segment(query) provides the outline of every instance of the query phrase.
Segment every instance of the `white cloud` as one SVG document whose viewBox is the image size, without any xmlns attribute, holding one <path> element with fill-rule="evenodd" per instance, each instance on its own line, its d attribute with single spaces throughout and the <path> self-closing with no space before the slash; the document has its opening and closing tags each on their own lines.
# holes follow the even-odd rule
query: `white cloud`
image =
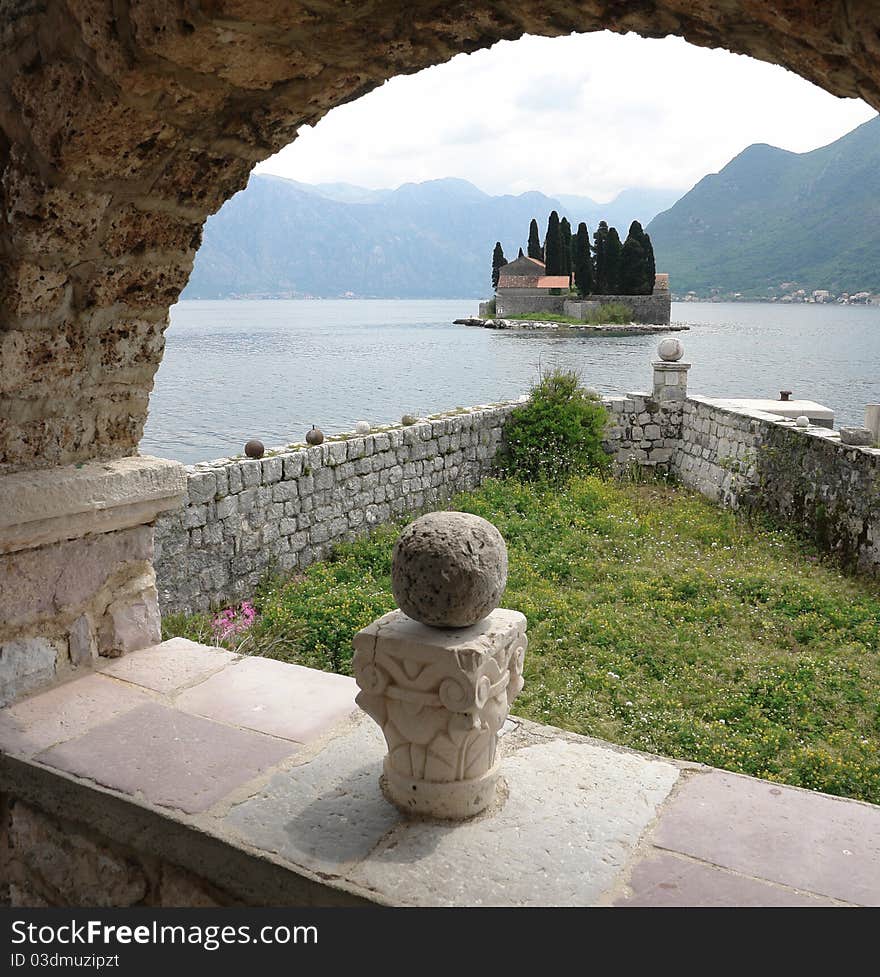
<svg viewBox="0 0 880 977">
<path fill-rule="evenodd" d="M 585 194 L 603 202 L 627 187 L 689 187 L 707 173 L 717 171 L 749 144 L 761 141 L 800 153 L 831 142 L 875 114 L 863 101 L 838 99 L 784 69 L 723 51 L 699 48 L 673 37 L 657 40 L 602 32 L 551 39 L 526 36 L 409 76 L 399 76 L 355 102 L 337 108 L 312 128 L 304 127 L 296 141 L 257 169 L 310 183 L 342 181 L 377 189 L 448 176 L 465 178 L 489 193 L 519 193 L 533 188 L 548 193 Z"/>
</svg>

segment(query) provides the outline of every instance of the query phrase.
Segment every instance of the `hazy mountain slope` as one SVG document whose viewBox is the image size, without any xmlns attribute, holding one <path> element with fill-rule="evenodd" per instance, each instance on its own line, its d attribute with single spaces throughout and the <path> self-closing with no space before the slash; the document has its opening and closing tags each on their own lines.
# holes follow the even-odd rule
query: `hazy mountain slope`
<svg viewBox="0 0 880 977">
<path fill-rule="evenodd" d="M 827 288 L 833 291 L 880 290 L 880 117 L 876 117 L 829 145 L 800 155 L 762 144 L 749 146 L 718 173 L 707 176 L 671 208 L 653 219 L 648 228 L 655 249 L 658 270 L 670 272 L 672 290 L 678 293 L 693 290 L 702 293 L 712 289 L 749 294 L 769 294 L 786 281 L 808 289 Z"/>
<path fill-rule="evenodd" d="M 272 176 L 254 175 L 246 189 L 233 197 L 206 224 L 204 236 L 184 298 L 220 298 L 237 295 L 282 296 L 286 295 L 394 297 L 482 297 L 491 293 L 491 256 L 494 243 L 500 239 L 508 258 L 515 258 L 519 246 L 526 246 L 530 219 L 536 218 L 543 232 L 551 209 L 568 216 L 574 227 L 585 218 L 592 232 L 599 218 L 586 212 L 591 201 L 564 208 L 560 201 L 537 192 L 491 197 L 464 180 L 448 179 L 405 185 L 393 191 L 370 191 L 344 184 L 327 184 L 314 187 Z M 633 217 L 647 221 L 646 213 L 636 211 L 618 226 L 624 236 Z"/>
</svg>

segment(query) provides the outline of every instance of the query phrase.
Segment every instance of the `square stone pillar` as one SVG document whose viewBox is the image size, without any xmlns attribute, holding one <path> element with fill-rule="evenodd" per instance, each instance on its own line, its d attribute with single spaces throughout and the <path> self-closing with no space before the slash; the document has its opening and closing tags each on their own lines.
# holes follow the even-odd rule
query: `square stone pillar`
<svg viewBox="0 0 880 977">
<path fill-rule="evenodd" d="M 153 523 L 158 513 L 181 504 L 186 488 L 185 468 L 179 463 L 143 456 L 0 475 L 0 706 L 89 664 L 99 655 L 114 657 L 161 641 L 153 558 Z"/>
<path fill-rule="evenodd" d="M 691 364 L 682 362 L 653 361 L 653 398 L 661 403 L 683 401 L 687 395 L 687 374 Z"/>
<path fill-rule="evenodd" d="M 875 444 L 880 443 L 880 404 L 868 404 L 865 409 L 865 428 L 871 432 Z"/>
</svg>

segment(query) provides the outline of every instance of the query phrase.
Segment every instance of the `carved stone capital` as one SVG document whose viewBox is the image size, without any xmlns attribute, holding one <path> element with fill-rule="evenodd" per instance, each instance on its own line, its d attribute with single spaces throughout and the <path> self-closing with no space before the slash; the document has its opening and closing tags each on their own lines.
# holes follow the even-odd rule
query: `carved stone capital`
<svg viewBox="0 0 880 977">
<path fill-rule="evenodd" d="M 522 670 L 527 641 L 525 616 L 518 612 L 498 608 L 480 622 L 468 628 L 441 630 L 420 624 L 399 611 L 389 613 L 355 635 L 354 675 L 360 688 L 357 703 L 382 727 L 388 747 L 382 788 L 390 801 L 406 812 L 453 819 L 474 816 L 494 800 L 499 761 L 498 734 L 523 683 Z"/>
</svg>

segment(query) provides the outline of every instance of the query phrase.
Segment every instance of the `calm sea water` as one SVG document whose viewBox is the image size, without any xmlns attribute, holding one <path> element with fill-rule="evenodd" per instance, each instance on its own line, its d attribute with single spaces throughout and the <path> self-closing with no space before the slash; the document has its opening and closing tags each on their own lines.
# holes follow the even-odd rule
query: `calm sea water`
<svg viewBox="0 0 880 977">
<path fill-rule="evenodd" d="M 173 307 L 164 360 L 158 372 L 141 451 L 190 463 L 240 453 L 246 440 L 256 436 L 269 447 L 301 439 L 313 422 L 327 433 L 351 430 L 359 418 L 379 424 L 397 421 L 403 413 L 421 414 L 515 397 L 526 391 L 542 369 L 557 367 L 578 369 L 585 383 L 607 394 L 649 389 L 657 337 L 569 338 L 543 333 L 518 334 L 452 325 L 452 319 L 476 313 L 476 301 L 455 301 L 187 301 Z M 709 396 L 777 397 L 780 389 L 792 389 L 795 397 L 817 401 L 836 410 L 836 424 L 862 425 L 864 404 L 880 402 L 880 307 L 674 303 L 672 319 L 691 326 L 691 332 L 676 334 L 686 345 L 685 359 L 692 363 L 688 389 Z"/>
</svg>

